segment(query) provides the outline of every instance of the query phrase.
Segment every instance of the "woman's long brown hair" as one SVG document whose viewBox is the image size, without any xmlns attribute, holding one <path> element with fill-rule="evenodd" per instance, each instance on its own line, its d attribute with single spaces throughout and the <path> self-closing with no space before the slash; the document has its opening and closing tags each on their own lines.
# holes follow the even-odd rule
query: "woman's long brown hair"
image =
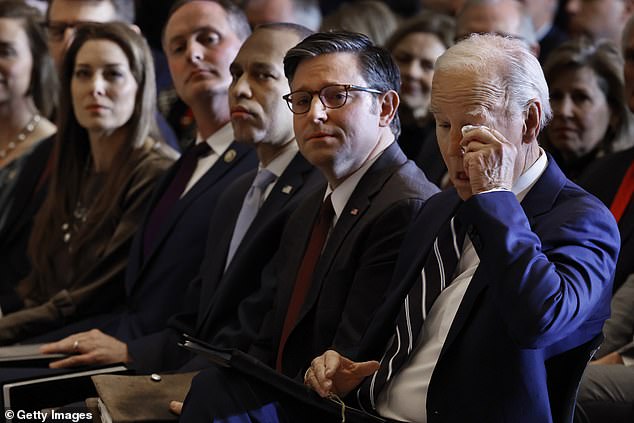
<svg viewBox="0 0 634 423">
<path fill-rule="evenodd" d="M 90 23 L 79 26 L 74 40 L 66 54 L 62 68 L 60 97 L 58 115 L 58 130 L 55 143 L 54 166 L 46 198 L 35 219 L 34 226 L 29 243 L 29 252 L 32 262 L 32 271 L 38 284 L 44 284 L 53 275 L 51 257 L 54 246 L 59 244 L 62 224 L 70 220 L 80 194 L 81 183 L 91 157 L 88 133 L 78 122 L 73 111 L 71 91 L 71 85 L 77 53 L 84 43 L 90 40 L 109 40 L 117 44 L 127 56 L 131 72 L 138 85 L 134 110 L 132 116 L 125 125 L 128 142 L 123 144 L 115 155 L 111 168 L 107 172 L 103 187 L 98 193 L 92 204 L 85 204 L 89 209 L 87 220 L 73 237 L 72 244 L 74 251 L 79 251 L 94 238 L 96 233 L 113 229 L 116 222 L 109 221 L 123 205 L 114 202 L 126 188 L 126 181 L 136 165 L 142 148 L 148 148 L 148 134 L 155 123 L 156 93 L 153 63 L 149 48 L 143 37 L 123 23 Z"/>
</svg>

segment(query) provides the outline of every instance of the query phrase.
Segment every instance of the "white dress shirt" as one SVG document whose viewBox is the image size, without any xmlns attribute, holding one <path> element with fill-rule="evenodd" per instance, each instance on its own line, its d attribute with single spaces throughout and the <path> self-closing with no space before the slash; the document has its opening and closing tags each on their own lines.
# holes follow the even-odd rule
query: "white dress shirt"
<svg viewBox="0 0 634 423">
<path fill-rule="evenodd" d="M 186 187 L 181 195 L 181 198 L 185 196 L 188 191 L 201 179 L 225 152 L 234 140 L 234 136 L 232 127 L 230 123 L 227 123 L 204 141 L 200 135 L 201 134 L 197 134 L 196 144 L 203 142 L 207 142 L 212 150 L 208 156 L 202 157 L 198 160 L 196 168 L 190 178 Z"/>
<path fill-rule="evenodd" d="M 399 372 L 384 388 L 379 395 L 377 402 L 377 411 L 383 417 L 415 423 L 426 423 L 426 395 L 434 369 L 460 304 L 479 263 L 479 258 L 469 238 L 465 237 L 461 255 L 451 284 L 440 293 L 424 322 L 417 344 L 408 361 Z M 547 156 L 540 147 L 540 157 L 529 169 L 520 176 L 511 189 L 520 203 L 547 167 Z"/>
<path fill-rule="evenodd" d="M 345 207 L 350 197 L 354 191 L 360 180 L 383 152 L 384 149 L 372 158 L 366 161 L 361 167 L 351 174 L 333 190 L 330 185 L 327 188 L 324 199 L 330 194 L 335 215 L 333 219 L 332 227 L 334 227 Z"/>
</svg>

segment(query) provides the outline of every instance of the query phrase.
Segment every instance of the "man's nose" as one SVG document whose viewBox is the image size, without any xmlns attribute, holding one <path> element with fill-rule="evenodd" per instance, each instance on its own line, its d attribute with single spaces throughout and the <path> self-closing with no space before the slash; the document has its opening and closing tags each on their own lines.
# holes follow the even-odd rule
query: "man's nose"
<svg viewBox="0 0 634 423">
<path fill-rule="evenodd" d="M 236 97 L 244 97 L 248 98 L 252 95 L 249 83 L 245 73 L 236 79 L 231 89 L 231 93 Z"/>
<path fill-rule="evenodd" d="M 327 118 L 327 114 L 326 109 L 327 109 L 320 99 L 318 95 L 313 95 L 311 102 L 310 107 L 307 114 L 310 119 L 314 121 L 325 121 Z"/>
<path fill-rule="evenodd" d="M 188 59 L 191 63 L 197 63 L 202 60 L 203 57 L 202 50 L 201 46 L 194 42 L 189 42 L 191 43 L 188 43 L 187 55 Z"/>
</svg>

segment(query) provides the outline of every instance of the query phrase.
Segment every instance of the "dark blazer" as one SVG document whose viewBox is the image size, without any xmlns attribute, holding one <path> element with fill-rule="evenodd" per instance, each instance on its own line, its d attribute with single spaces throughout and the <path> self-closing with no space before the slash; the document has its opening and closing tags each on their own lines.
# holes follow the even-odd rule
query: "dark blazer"
<svg viewBox="0 0 634 423">
<path fill-rule="evenodd" d="M 14 201 L 6 221 L 0 233 L 0 267 L 0 305 L 5 314 L 22 307 L 22 302 L 14 291 L 16 284 L 28 275 L 31 268 L 27 253 L 27 248 L 35 215 L 39 210 L 46 196 L 48 181 L 40 182 L 50 158 L 54 143 L 54 135 L 44 140 L 37 146 L 26 160 L 19 175 L 13 193 Z"/>
<path fill-rule="evenodd" d="M 561 29 L 557 25 L 553 24 L 553 25 L 549 31 L 539 42 L 540 47 L 539 58 L 539 62 L 543 65 L 547 61 L 548 57 L 559 45 L 568 40 L 567 34 Z"/>
<path fill-rule="evenodd" d="M 294 376 L 307 367 L 312 359 L 334 345 L 351 357 L 362 356 L 373 341 L 364 336 L 365 329 L 370 326 L 376 311 L 390 292 L 390 282 L 397 254 L 408 225 L 425 200 L 438 191 L 412 162 L 407 159 L 395 142 L 384 151 L 358 183 L 329 237 L 314 273 L 312 283 L 296 324 L 289 335 L 283 354 L 283 374 Z M 238 330 L 246 341 L 249 335 L 258 338 L 249 351 L 269 365 L 274 365 L 286 311 L 313 224 L 324 197 L 325 185 L 303 202 L 287 223 L 278 252 L 263 273 L 262 289 L 243 303 L 239 311 L 242 324 Z M 214 340 L 216 344 L 248 349 L 247 343 L 240 345 L 232 328 L 224 328 Z"/>
<path fill-rule="evenodd" d="M 161 183 L 152 200 L 142 228 L 137 232 L 131 248 L 125 281 L 127 305 L 113 334 L 123 342 L 164 328 L 169 317 L 181 308 L 188 282 L 192 280 L 198 273 L 205 249 L 211 213 L 214 209 L 220 196 L 236 178 L 257 166 L 257 159 L 253 148 L 233 141 L 226 151 L 198 182 L 177 202 L 164 221 L 155 239 L 154 246 L 148 257 L 144 259 L 143 246 L 145 225 L 152 210 L 173 178 L 178 169 L 180 161 L 175 164 Z"/>
<path fill-rule="evenodd" d="M 427 395 L 427 422 L 566 422 L 571 420 L 577 386 L 584 368 L 599 340 L 602 325 L 609 315 L 612 276 L 618 250 L 618 234 L 616 225 L 608 210 L 596 199 L 565 178 L 550 156 L 548 167 L 520 205 L 511 192 L 493 192 L 477 195 L 462 203 L 454 188 L 443 192 L 428 202 L 412 226 L 403 244 L 394 279 L 401 301 L 417 278 L 441 225 L 454 215 L 468 228 L 468 234 L 480 259 L 480 263 L 463 297 L 433 373 Z M 391 312 L 376 317 L 384 326 L 373 328 L 373 335 L 383 338 L 385 347 L 394 329 L 398 308 L 395 303 L 384 309 Z"/>
<path fill-rule="evenodd" d="M 447 168 L 440 152 L 436 136 L 435 127 L 435 121 L 433 120 L 422 127 L 412 124 L 402 126 L 401 134 L 398 140 L 399 144 L 408 158 L 414 161 L 423 171 L 428 179 L 433 183 L 440 186 L 444 177 L 447 172 Z"/>
<path fill-rule="evenodd" d="M 611 206 L 623 178 L 629 167 L 634 160 L 634 147 L 630 149 L 609 155 L 592 164 L 580 178 L 580 185 L 599 198 L 607 207 Z M 634 202 L 631 201 L 620 220 L 618 225 L 621 237 L 621 248 L 614 279 L 614 292 L 616 292 L 630 274 L 634 273 Z"/>
<path fill-rule="evenodd" d="M 183 309 L 170 320 L 170 328 L 150 336 L 137 339 L 128 343 L 129 350 L 140 370 L 153 371 L 178 368 L 192 357 L 176 345 L 183 331 L 203 339 L 210 339 L 218 329 L 237 317 L 236 310 L 241 300 L 259 288 L 261 271 L 277 249 L 282 231 L 288 217 L 296 208 L 301 199 L 323 182 L 323 176 L 298 153 L 275 184 L 245 235 L 229 266 L 225 271 L 226 257 L 236 221 L 245 196 L 256 174 L 255 170 L 236 180 L 221 197 L 211 220 L 207 246 L 200 273 L 190 285 Z M 192 362 L 192 368 L 198 367 Z"/>
</svg>

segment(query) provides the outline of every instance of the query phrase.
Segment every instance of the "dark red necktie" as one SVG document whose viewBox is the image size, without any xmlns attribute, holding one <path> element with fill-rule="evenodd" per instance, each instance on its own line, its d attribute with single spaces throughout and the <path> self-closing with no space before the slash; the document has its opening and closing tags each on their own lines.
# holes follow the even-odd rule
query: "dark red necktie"
<svg viewBox="0 0 634 423">
<path fill-rule="evenodd" d="M 328 195 L 322 205 L 312 230 L 309 242 L 297 274 L 291 298 L 288 307 L 281 335 L 276 362 L 276 369 L 281 373 L 283 350 L 289 335 L 296 322 L 312 281 L 313 273 L 320 256 L 329 233 L 334 215 L 334 211 L 331 200 L 330 195 Z"/>
<path fill-rule="evenodd" d="M 199 157 L 205 157 L 213 151 L 207 142 L 202 142 L 193 146 L 186 151 L 180 161 L 180 165 L 173 178 L 163 195 L 154 208 L 148 220 L 144 234 L 144 257 L 147 258 L 152 248 L 156 236 L 160 229 L 161 225 L 174 205 L 180 198 L 196 168 Z"/>
</svg>

